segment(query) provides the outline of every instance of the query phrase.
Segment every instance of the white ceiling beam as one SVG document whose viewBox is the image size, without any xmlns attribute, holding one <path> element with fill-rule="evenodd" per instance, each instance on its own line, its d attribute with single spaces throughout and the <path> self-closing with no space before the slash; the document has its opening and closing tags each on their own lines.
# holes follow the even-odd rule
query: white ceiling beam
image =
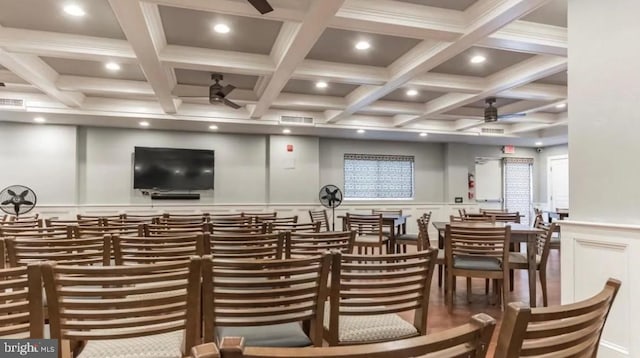
<svg viewBox="0 0 640 358">
<path fill-rule="evenodd" d="M 403 126 L 417 120 L 423 119 L 435 114 L 441 114 L 453 109 L 494 95 L 501 92 L 550 75 L 562 71 L 566 69 L 567 63 L 566 58 L 554 56 L 539 55 L 498 72 L 488 77 L 486 82 L 487 84 L 483 91 L 475 94 L 470 94 L 450 93 L 435 99 L 429 102 L 425 105 L 426 110 L 424 114 L 413 119 L 402 122 L 396 122 L 395 126 Z"/>
<path fill-rule="evenodd" d="M 275 70 L 275 66 L 269 55 L 263 55 L 219 50 L 200 48 L 173 45 L 169 45 L 159 53 L 160 60 L 167 65 L 178 68 L 230 73 L 257 75 L 270 75 Z"/>
<path fill-rule="evenodd" d="M 287 83 L 298 66 L 303 60 L 327 27 L 328 23 L 344 2 L 344 0 L 314 0 L 306 14 L 301 24 L 286 22 L 282 27 L 272 54 L 273 59 L 276 64 L 276 68 L 258 102 L 251 112 L 251 118 L 259 118 L 264 115 Z"/>
<path fill-rule="evenodd" d="M 449 92 L 472 93 L 481 91 L 485 86 L 485 78 L 477 77 L 437 73 L 426 73 L 426 74 L 418 76 L 407 83 L 408 86 L 413 86 L 420 87 L 426 90 L 441 92 Z"/>
<path fill-rule="evenodd" d="M 514 98 L 518 99 L 531 100 L 550 101 L 562 99 L 567 99 L 567 86 L 534 83 L 530 83 L 525 85 L 498 93 L 500 97 Z"/>
<path fill-rule="evenodd" d="M 390 65 L 390 79 L 385 85 L 365 91 L 354 91 L 349 96 L 349 105 L 346 110 L 334 117 L 328 118 L 328 122 L 336 122 L 356 112 L 361 108 L 375 101 L 408 82 L 413 78 L 430 70 L 472 46 L 479 41 L 513 21 L 544 4 L 547 0 L 483 0 L 473 5 L 467 10 L 470 18 L 469 24 L 462 35 L 454 42 L 450 43 L 429 41 L 425 40 Z"/>
<path fill-rule="evenodd" d="M 482 120 L 475 119 L 471 119 L 463 118 L 465 119 L 460 119 L 455 121 L 454 126 L 454 130 L 457 131 L 463 131 L 477 127 L 485 124 L 485 121 L 481 119 Z"/>
<path fill-rule="evenodd" d="M 303 8 L 304 2 L 297 0 L 291 0 L 287 1 L 277 0 L 273 3 L 274 11 L 265 14 L 261 14 L 247 1 L 219 0 L 212 1 L 210 0 L 147 0 L 160 5 L 203 11 L 213 12 L 238 16 L 249 17 L 287 22 L 287 21 L 298 22 L 304 17 L 306 9 Z"/>
<path fill-rule="evenodd" d="M 385 83 L 388 79 L 388 73 L 387 68 L 371 66 L 338 63 L 314 60 L 304 60 L 293 73 L 292 77 L 297 79 L 314 80 L 324 80 L 332 82 L 346 83 L 362 85 L 380 85 Z"/>
<path fill-rule="evenodd" d="M 176 113 L 178 106 L 171 94 L 173 84 L 167 73 L 166 67 L 161 63 L 158 54 L 163 49 L 156 46 L 163 46 L 159 38 L 159 32 L 162 32 L 162 27 L 158 27 L 159 17 L 157 5 L 149 3 L 129 0 L 108 0 L 128 40 L 131 45 L 140 65 L 158 100 L 164 111 L 168 113 Z"/>
<path fill-rule="evenodd" d="M 54 99 L 70 107 L 80 107 L 85 99 L 85 95 L 79 92 L 64 91 L 57 88 L 55 83 L 59 75 L 56 71 L 38 57 L 30 54 L 16 54 L 0 49 L 0 64 L 21 78 L 34 86 Z"/>
<path fill-rule="evenodd" d="M 56 86 L 62 90 L 73 91 L 96 93 L 111 93 L 124 94 L 147 95 L 156 95 L 148 82 L 144 81 L 122 80 L 118 79 L 98 78 L 80 76 L 60 75 L 56 82 Z"/>
<path fill-rule="evenodd" d="M 26 84 L 27 82 L 21 78 L 10 71 L 5 69 L 1 70 L 0 71 L 0 82 L 7 84 Z"/>
<path fill-rule="evenodd" d="M 567 28 L 536 23 L 521 20 L 515 21 L 479 42 L 480 46 L 505 50 L 541 54 L 563 56 L 567 56 L 568 41 L 567 32 Z"/>
<path fill-rule="evenodd" d="M 101 61 L 108 58 L 109 59 L 121 62 L 135 62 L 135 55 L 130 45 L 126 40 L 102 38 L 89 36 L 70 34 L 0 27 L 0 46 L 11 52 L 35 54 L 41 56 L 47 56 L 87 60 Z"/>
<path fill-rule="evenodd" d="M 566 102 L 565 100 L 546 102 L 541 103 L 539 102 L 523 100 L 499 108 L 499 113 L 504 114 L 521 113 L 528 114 L 546 110 L 551 109 L 555 109 L 556 105 L 558 105 Z M 527 121 L 530 121 L 531 116 L 527 116 Z M 517 122 L 520 118 L 514 118 Z"/>
</svg>

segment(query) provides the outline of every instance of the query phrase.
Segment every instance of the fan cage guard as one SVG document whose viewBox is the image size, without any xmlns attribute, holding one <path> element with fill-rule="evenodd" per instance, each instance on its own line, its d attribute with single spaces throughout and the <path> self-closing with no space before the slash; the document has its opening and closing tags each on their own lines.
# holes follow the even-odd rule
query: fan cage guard
<svg viewBox="0 0 640 358">
<path fill-rule="evenodd" d="M 0 191 L 0 210 L 5 213 L 11 215 L 19 216 L 28 213 L 35 208 L 37 201 L 37 196 L 32 189 L 23 185 L 11 185 Z M 15 198 L 20 198 L 27 203 L 23 204 Z M 9 191 L 11 191 L 17 195 L 12 195 Z"/>
</svg>

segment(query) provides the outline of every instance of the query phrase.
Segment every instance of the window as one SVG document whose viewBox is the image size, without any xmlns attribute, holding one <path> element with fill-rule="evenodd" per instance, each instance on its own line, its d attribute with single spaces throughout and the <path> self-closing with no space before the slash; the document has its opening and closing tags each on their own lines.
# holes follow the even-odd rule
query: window
<svg viewBox="0 0 640 358">
<path fill-rule="evenodd" d="M 414 194 L 414 156 L 388 155 L 379 155 L 345 154 L 344 159 L 344 176 L 345 198 L 352 199 L 412 199 Z"/>
</svg>

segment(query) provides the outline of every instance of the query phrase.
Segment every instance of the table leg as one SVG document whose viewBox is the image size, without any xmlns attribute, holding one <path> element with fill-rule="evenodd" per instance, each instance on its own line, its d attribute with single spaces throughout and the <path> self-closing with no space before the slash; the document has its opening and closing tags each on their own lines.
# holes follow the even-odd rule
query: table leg
<svg viewBox="0 0 640 358">
<path fill-rule="evenodd" d="M 390 255 L 395 253 L 396 245 L 396 230 L 395 219 L 394 221 L 390 223 L 389 231 L 390 233 L 389 241 L 389 245 L 388 247 L 390 251 Z"/>
<path fill-rule="evenodd" d="M 527 235 L 527 245 L 528 269 L 529 287 L 530 307 L 536 307 L 537 300 L 536 289 L 536 235 Z"/>
</svg>

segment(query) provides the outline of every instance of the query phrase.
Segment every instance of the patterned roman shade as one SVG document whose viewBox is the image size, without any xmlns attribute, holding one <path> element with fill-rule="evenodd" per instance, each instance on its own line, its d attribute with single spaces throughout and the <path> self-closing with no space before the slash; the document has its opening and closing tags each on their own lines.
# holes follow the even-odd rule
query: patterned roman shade
<svg viewBox="0 0 640 358">
<path fill-rule="evenodd" d="M 505 208 L 510 212 L 518 212 L 523 216 L 520 222 L 529 225 L 531 222 L 532 198 L 532 172 L 533 158 L 510 158 L 503 158 L 504 166 L 504 174 Z"/>
<path fill-rule="evenodd" d="M 409 199 L 413 198 L 414 192 L 414 157 L 401 155 L 380 155 L 358 154 L 344 154 L 344 178 L 345 198 L 356 199 Z"/>
</svg>

